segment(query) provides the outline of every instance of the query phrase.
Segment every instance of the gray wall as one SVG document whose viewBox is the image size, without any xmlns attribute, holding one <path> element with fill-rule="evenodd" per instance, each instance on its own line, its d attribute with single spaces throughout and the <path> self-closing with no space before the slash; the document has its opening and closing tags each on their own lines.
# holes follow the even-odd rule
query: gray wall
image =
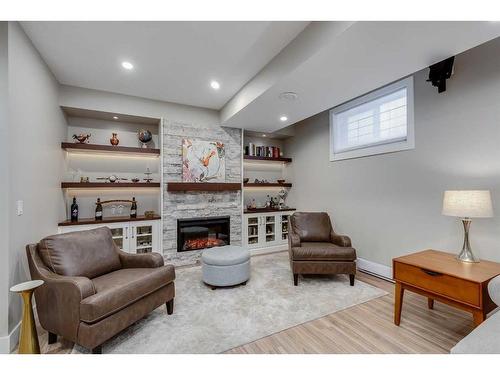
<svg viewBox="0 0 500 375">
<path fill-rule="evenodd" d="M 14 22 L 9 22 L 9 139 L 10 171 L 8 180 L 10 185 L 9 209 L 10 233 L 9 286 L 29 279 L 25 250 L 26 244 L 36 242 L 45 236 L 57 232 L 57 222 L 65 217 L 62 192 L 60 188 L 63 159 L 60 143 L 66 136 L 66 123 L 62 112 L 58 106 L 58 83 L 18 24 Z M 21 311 L 20 298 L 16 295 L 11 294 L 9 308 L 9 331 L 19 323 Z M 16 200 L 24 200 L 24 215 L 16 216 Z"/>
<path fill-rule="evenodd" d="M 8 277 L 9 273 L 8 262 L 9 237 L 8 222 L 8 197 L 9 193 L 8 184 L 4 182 L 0 183 L 0 339 L 3 342 L 0 353 L 6 350 L 6 339 L 1 338 L 7 336 L 8 332 Z M 8 22 L 0 22 L 0 176 L 8 176 L 9 157 L 8 148 L 8 54 Z"/>
<path fill-rule="evenodd" d="M 389 266 L 393 257 L 425 248 L 433 248 L 456 252 L 462 245 L 462 229 L 458 219 L 441 215 L 443 190 L 452 189 L 490 189 L 496 214 L 494 219 L 474 219 L 471 230 L 472 245 L 477 254 L 486 259 L 500 261 L 500 63 L 500 38 L 456 56 L 455 75 L 448 81 L 448 90 L 441 94 L 426 81 L 428 70 L 415 73 L 415 120 L 416 146 L 414 150 L 334 162 L 329 162 L 329 121 L 327 111 L 296 124 L 294 137 L 286 142 L 287 155 L 293 158 L 293 184 L 287 203 L 301 210 L 327 211 L 335 221 L 339 232 L 350 235 L 359 257 Z"/>
</svg>

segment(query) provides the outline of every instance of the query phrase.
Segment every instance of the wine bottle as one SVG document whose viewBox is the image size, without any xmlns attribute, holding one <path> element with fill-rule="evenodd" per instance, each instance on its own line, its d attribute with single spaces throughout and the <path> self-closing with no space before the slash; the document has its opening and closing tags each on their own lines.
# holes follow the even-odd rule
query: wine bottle
<svg viewBox="0 0 500 375">
<path fill-rule="evenodd" d="M 95 220 L 102 220 L 103 218 L 103 212 L 102 205 L 100 201 L 100 198 L 97 198 L 97 200 L 95 212 Z"/>
<path fill-rule="evenodd" d="M 132 218 L 136 218 L 137 216 L 137 204 L 135 198 L 133 196 L 131 209 L 130 213 L 130 217 Z"/>
<path fill-rule="evenodd" d="M 76 197 L 73 197 L 73 202 L 71 206 L 71 222 L 77 222 L 78 220 L 78 216 L 79 210 L 78 205 L 76 202 Z"/>
</svg>

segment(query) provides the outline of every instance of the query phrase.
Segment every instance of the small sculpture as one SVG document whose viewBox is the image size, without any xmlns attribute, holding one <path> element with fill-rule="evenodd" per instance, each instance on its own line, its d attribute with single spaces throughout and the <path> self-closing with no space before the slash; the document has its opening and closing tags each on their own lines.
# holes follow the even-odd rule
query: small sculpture
<svg viewBox="0 0 500 375">
<path fill-rule="evenodd" d="M 72 138 L 76 140 L 77 142 L 74 143 L 78 143 L 83 144 L 88 143 L 88 141 L 91 136 L 91 134 L 73 134 Z"/>
<path fill-rule="evenodd" d="M 143 179 L 148 183 L 150 183 L 153 179 L 152 177 L 151 179 L 152 172 L 150 172 L 150 168 L 148 167 L 146 172 L 144 173 L 147 177 Z"/>
<path fill-rule="evenodd" d="M 111 136 L 110 141 L 111 145 L 116 146 L 119 144 L 119 140 L 117 136 L 117 133 L 112 133 L 112 138 Z"/>
<path fill-rule="evenodd" d="M 149 130 L 141 129 L 138 133 L 138 138 L 139 140 L 142 144 L 142 148 L 147 148 L 147 143 L 151 141 L 152 139 L 152 134 Z"/>
<path fill-rule="evenodd" d="M 111 175 L 107 177 L 98 177 L 97 180 L 106 180 L 111 183 L 114 183 L 121 180 L 121 181 L 125 181 L 129 179 L 125 178 L 120 178 L 115 175 Z"/>
</svg>

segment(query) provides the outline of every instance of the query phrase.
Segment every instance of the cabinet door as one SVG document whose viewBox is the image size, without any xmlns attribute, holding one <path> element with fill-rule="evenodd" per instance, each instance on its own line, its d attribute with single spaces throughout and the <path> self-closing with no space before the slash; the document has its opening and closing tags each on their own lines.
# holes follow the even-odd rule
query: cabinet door
<svg viewBox="0 0 500 375">
<path fill-rule="evenodd" d="M 261 230 L 261 217 L 258 215 L 245 215 L 245 242 L 247 247 L 251 248 L 260 247 L 259 240 Z"/>
<path fill-rule="evenodd" d="M 130 222 L 130 229 L 129 252 L 134 253 L 140 254 L 144 253 L 157 252 L 161 253 L 161 249 L 159 248 L 158 233 L 158 221 L 140 221 L 136 222 Z"/>
<path fill-rule="evenodd" d="M 288 240 L 288 223 L 290 215 L 289 213 L 281 213 L 279 214 L 280 228 L 280 236 L 278 240 L 283 243 L 286 243 Z"/>
<path fill-rule="evenodd" d="M 130 231 L 127 221 L 122 223 L 109 223 L 105 225 L 111 230 L 113 240 L 120 249 L 124 251 L 129 251 L 129 243 Z"/>
<path fill-rule="evenodd" d="M 278 221 L 278 215 L 274 214 L 266 214 L 262 215 L 262 232 L 261 243 L 263 247 L 274 246 L 277 242 L 277 235 L 279 234 L 278 225 L 281 225 Z"/>
</svg>

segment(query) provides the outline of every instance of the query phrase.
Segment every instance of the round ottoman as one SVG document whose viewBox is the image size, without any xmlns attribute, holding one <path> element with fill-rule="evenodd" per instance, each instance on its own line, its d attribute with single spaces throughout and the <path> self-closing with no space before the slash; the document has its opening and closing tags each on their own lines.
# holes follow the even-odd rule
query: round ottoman
<svg viewBox="0 0 500 375">
<path fill-rule="evenodd" d="M 250 254 L 248 250 L 242 247 L 229 245 L 227 246 L 215 247 L 204 250 L 201 257 L 202 263 L 202 273 L 203 281 L 214 289 L 217 287 L 228 286 L 232 286 L 240 284 L 245 284 L 250 277 Z"/>
</svg>

